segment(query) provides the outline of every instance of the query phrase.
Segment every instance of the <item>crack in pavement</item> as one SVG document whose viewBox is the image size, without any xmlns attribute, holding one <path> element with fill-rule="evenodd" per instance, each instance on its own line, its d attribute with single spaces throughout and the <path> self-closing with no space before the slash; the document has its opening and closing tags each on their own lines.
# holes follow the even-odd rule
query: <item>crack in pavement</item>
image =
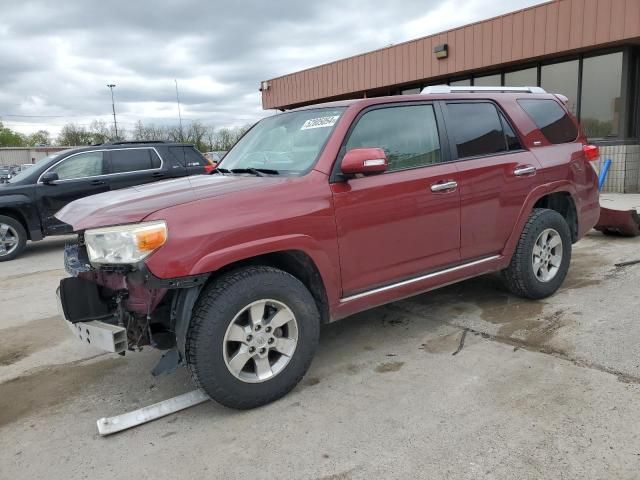
<svg viewBox="0 0 640 480">
<path fill-rule="evenodd" d="M 546 354 L 562 360 L 568 361 L 579 367 L 590 369 L 613 375 L 621 382 L 626 383 L 640 384 L 640 376 L 632 375 L 601 364 L 569 355 L 564 351 L 552 347 L 547 345 L 541 346 L 535 346 L 516 338 L 490 334 L 486 332 L 469 327 L 463 327 L 454 323 L 443 321 L 443 324 L 456 328 L 463 331 L 463 335 L 468 332 L 499 343 L 508 345 L 526 350 L 532 352 Z M 422 319 L 426 318 L 418 315 L 410 310 L 396 304 L 388 304 L 386 307 L 395 309 L 403 313 Z M 461 348 L 453 354 L 460 353 Z"/>
</svg>

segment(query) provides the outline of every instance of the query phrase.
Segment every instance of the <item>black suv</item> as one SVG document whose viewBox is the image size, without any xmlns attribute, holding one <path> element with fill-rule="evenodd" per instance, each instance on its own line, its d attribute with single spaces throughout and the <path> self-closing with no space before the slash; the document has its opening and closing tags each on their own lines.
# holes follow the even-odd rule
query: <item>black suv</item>
<svg viewBox="0 0 640 480">
<path fill-rule="evenodd" d="M 64 150 L 39 161 L 32 167 L 11 178 L 8 183 L 0 184 L 0 262 L 11 260 L 18 256 L 25 247 L 27 240 L 40 240 L 47 236 L 71 233 L 71 227 L 54 218 L 54 214 L 68 203 L 83 197 L 160 180 L 210 172 L 214 167 L 193 145 L 163 142 L 116 142 L 107 144 Z"/>
</svg>

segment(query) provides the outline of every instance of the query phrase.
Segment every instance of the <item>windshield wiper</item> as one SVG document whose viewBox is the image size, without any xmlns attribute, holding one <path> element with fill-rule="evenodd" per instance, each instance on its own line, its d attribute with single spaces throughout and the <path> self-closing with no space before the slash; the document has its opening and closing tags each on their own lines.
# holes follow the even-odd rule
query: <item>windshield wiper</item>
<svg viewBox="0 0 640 480">
<path fill-rule="evenodd" d="M 218 173 L 230 173 L 230 170 L 222 168 L 215 168 L 210 172 L 211 174 Z"/>
<path fill-rule="evenodd" d="M 231 173 L 249 173 L 261 177 L 265 176 L 265 174 L 272 175 L 278 175 L 279 171 L 278 170 L 262 168 L 237 168 L 231 169 Z"/>
</svg>

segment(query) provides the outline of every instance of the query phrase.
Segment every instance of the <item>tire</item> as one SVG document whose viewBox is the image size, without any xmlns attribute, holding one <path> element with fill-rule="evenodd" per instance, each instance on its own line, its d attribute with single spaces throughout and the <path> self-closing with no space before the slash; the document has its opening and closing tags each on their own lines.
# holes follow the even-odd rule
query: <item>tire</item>
<svg viewBox="0 0 640 480">
<path fill-rule="evenodd" d="M 0 262 L 9 261 L 14 259 L 22 253 L 26 246 L 27 238 L 27 232 L 21 223 L 12 217 L 0 215 Z"/>
<path fill-rule="evenodd" d="M 569 227 L 563 216 L 554 210 L 544 209 L 534 209 L 524 227 L 517 246 L 509 265 L 502 273 L 503 279 L 506 286 L 512 293 L 518 296 L 531 299 L 540 299 L 550 296 L 558 290 L 565 278 L 570 264 L 572 248 L 572 239 Z M 562 244 L 549 248 L 559 238 Z"/>
<path fill-rule="evenodd" d="M 271 267 L 253 266 L 227 273 L 204 289 L 196 304 L 187 333 L 185 352 L 187 366 L 197 386 L 222 405 L 237 409 L 250 409 L 269 403 L 284 396 L 296 386 L 309 368 L 319 340 L 320 315 L 314 299 L 303 283 L 288 273 Z"/>
</svg>

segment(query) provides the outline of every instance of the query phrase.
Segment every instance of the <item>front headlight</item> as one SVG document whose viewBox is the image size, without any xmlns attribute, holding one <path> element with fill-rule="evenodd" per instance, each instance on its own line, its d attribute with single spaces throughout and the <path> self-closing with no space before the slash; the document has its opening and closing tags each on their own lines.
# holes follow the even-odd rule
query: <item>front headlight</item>
<svg viewBox="0 0 640 480">
<path fill-rule="evenodd" d="M 135 224 L 92 229 L 85 231 L 84 238 L 91 264 L 133 264 L 142 260 L 154 251 L 166 243 L 167 237 L 167 227 L 165 221 L 153 221 Z"/>
</svg>

